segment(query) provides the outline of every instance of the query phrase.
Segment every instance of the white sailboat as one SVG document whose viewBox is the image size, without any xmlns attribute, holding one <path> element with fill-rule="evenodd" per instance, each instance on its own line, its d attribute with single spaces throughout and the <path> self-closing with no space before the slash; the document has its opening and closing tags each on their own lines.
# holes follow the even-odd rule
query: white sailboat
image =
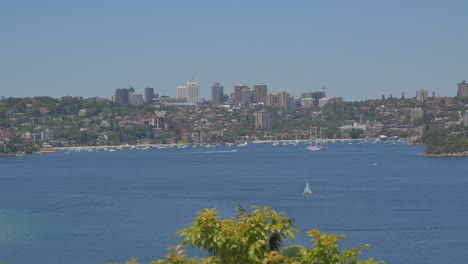
<svg viewBox="0 0 468 264">
<path fill-rule="evenodd" d="M 310 145 L 306 147 L 307 150 L 312 151 L 324 150 L 325 149 L 322 144 L 322 140 L 320 140 L 320 146 L 318 143 L 317 129 L 315 126 L 315 145 L 314 142 L 312 140 L 312 134 L 310 129 Z"/>
<path fill-rule="evenodd" d="M 308 182 L 308 179 L 306 182 L 306 185 L 304 189 L 303 195 L 306 196 L 311 195 L 312 193 L 310 186 Z"/>
</svg>

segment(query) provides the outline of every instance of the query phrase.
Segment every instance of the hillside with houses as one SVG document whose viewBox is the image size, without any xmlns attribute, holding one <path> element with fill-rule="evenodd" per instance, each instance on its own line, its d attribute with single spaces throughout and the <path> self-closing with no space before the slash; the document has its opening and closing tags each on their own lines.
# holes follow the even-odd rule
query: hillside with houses
<svg viewBox="0 0 468 264">
<path fill-rule="evenodd" d="M 41 151 L 44 147 L 101 146 L 160 144 L 217 144 L 265 140 L 308 140 L 311 136 L 310 127 L 322 127 L 323 139 L 389 139 L 408 138 L 415 142 L 430 144 L 426 152 L 437 154 L 468 151 L 468 147 L 464 143 L 467 138 L 468 99 L 464 97 L 442 97 L 384 98 L 372 100 L 347 102 L 340 98 L 330 98 L 325 105 L 301 105 L 300 101 L 292 97 L 287 105 L 282 107 L 259 104 L 247 105 L 221 105 L 206 101 L 191 105 L 175 105 L 163 100 L 157 104 L 120 104 L 104 98 L 95 97 L 91 98 L 73 97 L 52 98 L 43 96 L 22 98 L 0 98 L 0 152 L 4 155 L 32 154 Z M 442 137 L 454 140 L 459 143 L 442 143 L 453 147 L 432 146 L 442 142 L 430 134 L 424 135 L 433 127 L 437 127 L 437 138 Z"/>
</svg>

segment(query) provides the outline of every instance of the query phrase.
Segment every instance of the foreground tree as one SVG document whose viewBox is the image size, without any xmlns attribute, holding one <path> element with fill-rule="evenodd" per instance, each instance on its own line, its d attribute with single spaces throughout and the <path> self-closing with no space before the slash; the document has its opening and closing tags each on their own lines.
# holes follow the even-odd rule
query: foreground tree
<svg viewBox="0 0 468 264">
<path fill-rule="evenodd" d="M 358 248 L 339 250 L 339 241 L 346 239 L 343 235 L 325 234 L 314 228 L 306 234 L 311 238 L 312 247 L 308 248 L 300 245 L 296 245 L 286 251 L 280 251 L 284 239 L 288 238 L 294 241 L 294 233 L 298 233 L 298 230 L 292 227 L 293 220 L 283 213 L 279 213 L 268 207 L 253 206 L 253 212 L 249 214 L 242 207 L 238 208 L 239 214 L 232 218 L 221 220 L 216 209 L 203 209 L 195 218 L 192 226 L 181 230 L 177 233 L 184 239 L 177 247 L 170 247 L 171 253 L 167 256 L 167 260 L 159 260 L 151 264 L 188 263 L 217 263 L 230 264 L 241 263 L 264 264 L 285 263 L 304 264 L 308 263 L 321 264 L 371 264 L 382 263 L 371 259 L 359 261 L 358 256 L 364 248 L 368 249 L 369 245 L 364 245 Z M 206 251 L 211 257 L 198 260 L 187 258 L 183 249 L 184 246 L 197 247 Z"/>
<path fill-rule="evenodd" d="M 343 264 L 354 263 L 365 264 L 380 263 L 373 259 L 363 260 L 359 260 L 358 256 L 364 248 L 371 247 L 367 244 L 366 244 L 358 248 L 339 250 L 339 245 L 338 241 L 346 239 L 344 235 L 329 234 L 321 233 L 318 229 L 309 230 L 307 234 L 310 238 L 313 245 L 310 249 L 301 249 L 298 255 L 300 255 L 294 259 L 298 262 L 292 262 L 304 264 L 306 263 L 329 264 L 336 263 Z"/>
<path fill-rule="evenodd" d="M 205 209 L 201 211 L 195 219 L 193 225 L 190 227 L 179 231 L 179 235 L 184 238 L 182 244 L 183 245 L 195 246 L 205 250 L 212 256 L 218 257 L 222 263 L 230 264 L 243 263 L 258 263 L 264 258 L 266 253 L 276 249 L 278 241 L 287 237 L 294 241 L 294 233 L 298 231 L 292 227 L 292 220 L 283 213 L 278 213 L 268 207 L 260 207 L 254 206 L 254 211 L 250 214 L 241 211 L 237 217 L 220 220 L 216 209 Z"/>
<path fill-rule="evenodd" d="M 294 240 L 294 233 L 298 233 L 298 230 L 292 227 L 293 220 L 283 213 L 279 213 L 268 207 L 253 206 L 253 212 L 249 213 L 239 206 L 237 216 L 221 220 L 216 209 L 203 209 L 195 218 L 193 224 L 189 227 L 181 230 L 177 233 L 183 240 L 179 245 L 168 247 L 170 253 L 163 259 L 151 262 L 151 264 L 275 264 L 374 264 L 383 263 L 372 259 L 362 260 L 358 258 L 362 250 L 369 247 L 367 244 L 357 248 L 339 250 L 339 241 L 346 239 L 343 235 L 325 234 L 315 229 L 308 231 L 307 235 L 311 238 L 312 247 L 308 248 L 301 245 L 293 245 L 281 249 L 282 243 L 286 238 Z M 186 246 L 197 247 L 206 251 L 210 257 L 199 259 L 188 257 L 184 250 Z M 132 259 L 128 264 L 137 264 L 136 259 Z"/>
</svg>

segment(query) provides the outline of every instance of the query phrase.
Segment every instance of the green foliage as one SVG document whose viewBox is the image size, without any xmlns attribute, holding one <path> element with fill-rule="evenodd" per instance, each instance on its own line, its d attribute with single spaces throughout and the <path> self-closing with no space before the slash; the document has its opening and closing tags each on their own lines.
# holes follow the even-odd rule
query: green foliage
<svg viewBox="0 0 468 264">
<path fill-rule="evenodd" d="M 274 235 L 284 238 L 294 239 L 294 233 L 298 231 L 292 227 L 290 219 L 282 213 L 278 213 L 268 207 L 261 207 L 255 206 L 253 211 L 250 215 L 243 211 L 235 218 L 220 220 L 216 209 L 203 209 L 195 219 L 192 226 L 188 228 L 180 230 L 178 233 L 183 239 L 182 245 L 196 246 L 207 251 L 210 255 L 218 257 L 222 263 L 256 263 L 265 257 L 265 253 L 271 251 L 270 239 L 275 239 Z"/>
<path fill-rule="evenodd" d="M 230 141 L 235 141 L 240 139 L 240 137 L 245 135 L 245 131 L 246 129 L 244 125 L 242 124 L 234 124 L 228 129 L 227 133 L 227 137 L 229 140 Z"/>
<path fill-rule="evenodd" d="M 307 248 L 305 246 L 297 244 L 293 245 L 292 245 L 284 247 L 280 250 L 280 253 L 285 256 L 290 258 L 299 257 L 301 250 L 307 250 Z"/>
<path fill-rule="evenodd" d="M 199 263 L 208 264 L 216 264 L 220 263 L 218 259 L 214 257 L 211 257 L 205 258 L 200 261 L 194 258 L 188 258 L 183 247 L 180 245 L 176 245 L 178 246 L 171 246 L 167 249 L 171 252 L 166 256 L 168 260 L 162 260 L 152 261 L 151 264 L 195 264 Z"/>
<path fill-rule="evenodd" d="M 307 250 L 302 249 L 299 254 L 298 261 L 297 263 L 313 263 L 336 264 L 347 264 L 362 263 L 360 264 L 369 263 L 380 263 L 372 259 L 364 260 L 359 260 L 358 256 L 364 248 L 371 247 L 367 244 L 358 248 L 346 249 L 340 251 L 338 242 L 345 239 L 345 235 L 325 234 L 316 229 L 312 230 L 308 231 L 308 235 L 311 239 L 313 246 L 311 249 Z"/>
<path fill-rule="evenodd" d="M 253 212 L 249 214 L 246 210 L 240 207 L 237 216 L 221 220 L 216 209 L 204 209 L 198 213 L 190 227 L 181 230 L 177 233 L 184 239 L 179 245 L 169 247 L 170 252 L 165 260 L 154 261 L 150 264 L 186 264 L 201 263 L 212 264 L 216 263 L 231 264 L 243 263 L 264 264 L 286 263 L 291 264 L 307 264 L 311 263 L 322 264 L 375 264 L 382 263 L 373 259 L 359 260 L 358 257 L 362 250 L 369 247 L 367 244 L 357 248 L 339 250 L 339 241 L 344 240 L 344 235 L 325 234 L 315 229 L 311 230 L 307 233 L 311 240 L 313 246 L 309 249 L 301 245 L 294 245 L 283 248 L 272 248 L 268 240 L 277 239 L 274 234 L 278 234 L 282 238 L 288 238 L 294 241 L 294 233 L 299 232 L 292 225 L 292 218 L 288 217 L 283 213 L 278 213 L 269 207 L 253 206 Z M 183 248 L 184 246 L 197 247 L 209 252 L 210 256 L 199 260 L 187 257 Z"/>
<path fill-rule="evenodd" d="M 466 136 L 466 132 L 463 127 L 453 127 L 450 129 L 446 128 L 442 125 L 435 125 L 429 127 L 425 132 L 423 137 L 421 138 L 422 142 L 426 145 L 425 153 L 430 154 L 440 154 L 459 153 L 463 152 L 468 151 L 468 137 Z"/>
<path fill-rule="evenodd" d="M 359 136 L 363 131 L 364 130 L 352 128 L 350 132 L 350 135 L 352 139 L 356 139 L 360 137 Z"/>
</svg>

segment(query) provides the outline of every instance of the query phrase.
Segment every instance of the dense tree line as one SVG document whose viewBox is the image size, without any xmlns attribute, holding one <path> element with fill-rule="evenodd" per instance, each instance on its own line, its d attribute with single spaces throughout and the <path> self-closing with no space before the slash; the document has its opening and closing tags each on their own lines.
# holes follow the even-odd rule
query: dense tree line
<svg viewBox="0 0 468 264">
<path fill-rule="evenodd" d="M 425 153 L 430 154 L 450 154 L 466 152 L 468 151 L 468 132 L 466 127 L 460 126 L 446 127 L 442 124 L 438 124 L 427 127 L 426 131 L 424 135 L 421 139 L 426 146 Z"/>
</svg>

